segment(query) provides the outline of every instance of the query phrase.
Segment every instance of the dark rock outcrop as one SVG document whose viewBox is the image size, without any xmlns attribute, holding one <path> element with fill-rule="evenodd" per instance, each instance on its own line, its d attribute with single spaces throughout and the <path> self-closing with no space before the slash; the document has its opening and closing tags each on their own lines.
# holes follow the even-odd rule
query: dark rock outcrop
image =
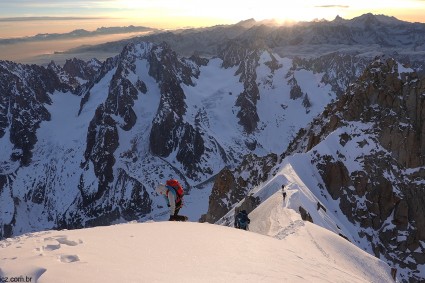
<svg viewBox="0 0 425 283">
<path fill-rule="evenodd" d="M 187 62 L 177 58 L 177 54 L 173 51 L 165 43 L 152 49 L 148 57 L 149 63 L 149 74 L 156 79 L 160 87 L 161 94 L 161 98 L 157 113 L 153 122 L 150 134 L 150 149 L 153 154 L 162 157 L 168 157 L 173 151 L 177 150 L 177 160 L 187 169 L 187 173 L 190 177 L 194 177 L 197 165 L 204 152 L 204 142 L 199 131 L 188 123 L 184 122 L 183 117 L 186 113 L 185 94 L 180 84 L 193 85 L 192 78 L 199 76 L 199 70 Z"/>
<path fill-rule="evenodd" d="M 256 70 L 261 53 L 267 49 L 262 41 L 244 42 L 234 40 L 229 42 L 223 47 L 219 51 L 218 57 L 223 60 L 222 67 L 226 68 L 238 66 L 235 76 L 241 75 L 239 81 L 243 83 L 244 91 L 240 93 L 234 105 L 240 108 L 237 114 L 239 120 L 239 124 L 242 125 L 246 133 L 250 134 L 256 130 L 259 119 L 256 104 L 260 97 L 258 86 L 256 81 L 257 77 Z M 271 68 L 278 68 L 277 62 L 272 60 L 269 64 Z"/>
<path fill-rule="evenodd" d="M 234 208 L 236 204 L 243 200 L 239 209 L 244 209 L 250 212 L 257 206 L 260 204 L 260 200 L 252 196 L 248 196 L 247 193 L 254 187 L 267 180 L 271 175 L 271 169 L 277 164 L 277 157 L 274 153 L 260 158 L 252 154 L 246 156 L 239 167 L 234 170 L 226 168 L 219 173 L 215 179 L 214 185 L 209 200 L 208 212 L 204 215 L 202 217 L 200 221 L 205 222 L 214 223 L 222 217 L 233 208 Z"/>
<path fill-rule="evenodd" d="M 293 65 L 290 70 L 289 75 L 293 74 L 294 71 L 302 69 L 311 70 L 315 73 L 323 73 L 321 83 L 331 85 L 333 91 L 339 96 L 345 93 L 348 86 L 360 76 L 367 66 L 370 61 L 366 58 L 359 56 L 356 54 L 350 54 L 337 52 L 333 52 L 316 58 L 302 58 L 296 57 L 293 61 Z"/>
<path fill-rule="evenodd" d="M 60 89 L 63 87 L 57 75 L 49 69 L 40 66 L 16 64 L 11 62 L 3 61 L 0 64 L 0 133 L 0 138 L 5 135 L 6 128 L 10 127 L 10 140 L 16 148 L 11 156 L 11 160 L 18 161 L 24 166 L 28 165 L 31 161 L 32 155 L 32 150 L 37 140 L 36 132 L 41 122 L 50 120 L 50 114 L 45 106 L 51 104 L 51 100 L 48 93 L 53 93 L 56 89 Z"/>
<path fill-rule="evenodd" d="M 309 212 L 305 210 L 301 205 L 299 208 L 299 210 L 302 220 L 312 222 L 310 223 L 314 223 L 312 218 Z"/>
<path fill-rule="evenodd" d="M 98 71 L 102 64 L 101 62 L 96 59 L 93 59 L 87 62 L 79 59 L 74 58 L 72 59 L 67 59 L 63 66 L 63 70 L 72 77 L 76 77 L 89 81 L 94 79 L 95 78 Z"/>
</svg>

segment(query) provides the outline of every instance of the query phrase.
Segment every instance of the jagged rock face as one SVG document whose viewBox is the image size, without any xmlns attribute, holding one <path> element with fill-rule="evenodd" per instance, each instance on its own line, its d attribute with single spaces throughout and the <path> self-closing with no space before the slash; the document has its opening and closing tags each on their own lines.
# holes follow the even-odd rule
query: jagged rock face
<svg viewBox="0 0 425 283">
<path fill-rule="evenodd" d="M 149 58 L 149 74 L 156 79 L 160 86 L 161 98 L 157 113 L 152 125 L 150 136 L 150 149 L 153 154 L 163 157 L 168 157 L 173 151 L 177 149 L 177 160 L 184 165 L 190 177 L 194 177 L 196 173 L 197 164 L 204 152 L 204 142 L 199 131 L 189 124 L 183 121 L 183 117 L 186 113 L 185 94 L 180 84 L 193 85 L 192 77 L 199 77 L 199 69 L 190 64 L 190 61 L 178 60 L 176 53 L 171 50 L 168 45 L 163 44 L 152 49 Z M 176 76 L 176 74 L 181 74 L 181 76 Z"/>
<path fill-rule="evenodd" d="M 240 75 L 240 82 L 242 82 L 244 86 L 244 91 L 239 95 L 235 105 L 240 108 L 240 109 L 236 116 L 239 118 L 239 124 L 243 126 L 245 132 L 249 134 L 256 130 L 259 119 L 256 104 L 260 97 L 258 86 L 256 81 L 257 77 L 256 70 L 260 56 L 260 49 L 265 47 L 262 43 L 254 42 L 247 43 L 235 40 L 229 42 L 223 49 L 219 51 L 219 56 L 223 61 L 222 66 L 225 68 L 233 67 L 239 65 L 238 69 L 234 75 Z M 275 59 L 270 62 L 271 69 L 275 70 L 279 67 Z"/>
<path fill-rule="evenodd" d="M 237 40 L 232 40 L 234 41 L 229 41 L 226 45 L 221 48 L 218 53 L 218 57 L 222 59 L 222 66 L 223 68 L 227 68 L 239 65 L 247 55 L 246 52 L 247 52 L 246 47 L 243 43 Z"/>
<path fill-rule="evenodd" d="M 153 211 L 154 200 L 152 190 L 159 180 L 166 177 L 158 171 L 162 170 L 171 172 L 185 184 L 185 189 L 190 192 L 190 185 L 185 178 L 198 179 L 198 175 L 207 176 L 215 173 L 205 161 L 216 153 L 227 162 L 233 161 L 215 139 L 201 131 L 201 126 L 186 121 L 186 96 L 181 85 L 191 86 L 200 73 L 199 66 L 206 65 L 209 61 L 194 55 L 196 62 L 189 59 L 180 59 L 166 44 L 156 45 L 148 43 L 128 44 L 118 56 L 108 59 L 100 66 L 92 62 L 85 63 L 79 60 L 69 60 L 63 68 L 52 62 L 47 68 L 21 65 L 5 62 L 0 73 L 4 78 L 1 91 L 2 107 L 1 116 L 2 136 L 9 132 L 11 141 L 17 141 L 12 155 L 24 165 L 28 164 L 34 173 L 22 171 L 20 165 L 12 166 L 6 159 L 1 165 L 0 204 L 9 203 L 6 207 L 2 205 L 1 213 L 8 216 L 0 221 L 0 238 L 28 231 L 29 227 L 24 221 L 15 221 L 24 209 L 39 219 L 41 229 L 54 228 L 76 228 L 107 224 L 116 221 L 140 219 Z M 37 130 L 39 123 L 50 120 L 50 112 L 43 106 L 56 101 L 75 101 L 81 96 L 78 112 L 69 114 L 70 133 L 63 132 L 58 142 L 45 130 L 56 125 L 54 121 L 42 128 L 43 139 L 36 145 Z M 41 161 L 31 163 L 31 153 L 35 143 L 37 156 Z M 76 128 L 71 124 L 73 119 L 80 124 Z M 11 123 L 24 122 L 19 128 Z M 153 175 L 140 177 L 146 171 Z M 209 147 L 207 153 L 205 146 L 206 137 Z M 59 152 L 64 155 L 59 158 L 54 156 Z M 12 112 L 22 108 L 24 113 Z M 28 139 L 18 139 L 28 134 Z M 148 105 L 142 104 L 144 99 L 148 101 Z M 174 157 L 166 160 L 172 152 Z M 49 107 L 58 116 L 54 107 Z M 40 216 L 41 209 L 47 212 Z M 25 119 L 25 112 L 31 119 Z M 19 129 L 28 130 L 27 134 Z M 15 187 L 25 188 L 18 191 Z"/>
<path fill-rule="evenodd" d="M 149 68 L 149 74 L 157 81 L 161 94 L 159 107 L 150 132 L 150 148 L 153 154 L 163 157 L 167 157 L 172 152 L 177 149 L 177 160 L 186 167 L 189 177 L 197 168 L 197 164 L 204 151 L 202 136 L 190 124 L 184 123 L 182 118 L 185 113 L 185 96 L 180 84 L 184 82 L 191 84 L 191 77 L 199 74 L 196 69 L 191 68 L 190 62 L 184 63 L 178 59 L 176 54 L 165 44 L 157 46 L 151 44 L 139 45 L 130 44 L 121 52 L 109 87 L 108 96 L 104 104 L 99 106 L 88 130 L 87 143 L 85 154 L 86 161 L 82 166 L 88 170 L 90 160 L 99 183 L 97 188 L 92 188 L 84 182 L 84 173 L 82 177 L 81 193 L 85 206 L 104 197 L 107 192 L 116 189 L 113 169 L 116 161 L 115 152 L 120 144 L 118 130 L 130 131 L 136 123 L 137 115 L 133 108 L 139 95 L 147 92 L 147 88 L 142 78 L 138 77 L 135 83 L 128 78 L 137 76 L 136 61 L 142 59 L 148 60 Z M 112 61 L 112 66 L 105 69 L 110 71 L 114 65 Z M 151 207 L 147 206 L 145 210 L 150 212 Z M 141 183 L 137 187 L 144 187 Z M 90 191 L 89 195 L 84 191 Z M 86 96 L 91 95 L 88 91 Z M 149 198 L 144 202 L 148 203 Z"/>
<path fill-rule="evenodd" d="M 207 66 L 207 65 L 209 61 L 207 58 L 203 58 L 199 56 L 200 55 L 196 53 L 191 56 L 190 56 L 189 60 L 195 63 L 196 65 L 201 66 Z"/>
<path fill-rule="evenodd" d="M 323 163 L 318 164 L 320 165 L 318 166 L 323 165 L 322 176 L 327 189 L 333 199 L 337 199 L 340 197 L 341 191 L 344 186 L 348 187 L 352 185 L 348 170 L 344 165 L 343 162 L 339 161 L 334 162 L 330 156 L 325 156 L 321 159 Z"/>
<path fill-rule="evenodd" d="M 303 96 L 304 95 L 301 90 L 300 86 L 298 84 L 297 80 L 293 77 L 289 80 L 290 86 L 291 84 L 290 98 L 294 100 L 299 98 Z"/>
<path fill-rule="evenodd" d="M 97 190 L 91 194 L 84 192 L 88 187 L 83 184 L 81 185 L 80 190 L 84 201 L 84 205 L 89 205 L 91 201 L 99 199 L 108 188 L 108 186 L 114 179 L 112 169 L 115 163 L 114 151 L 118 148 L 119 142 L 118 132 L 116 123 L 112 117 L 107 113 L 102 104 L 96 111 L 95 117 L 91 122 L 88 130 L 87 141 L 87 146 L 85 156 L 86 161 L 83 165 L 84 167 L 88 166 L 88 161 L 90 160 L 94 167 L 94 171 L 99 181 L 99 184 Z"/>
<path fill-rule="evenodd" d="M 97 199 L 92 198 L 88 199 L 83 194 L 75 201 L 79 209 L 66 211 L 57 221 L 56 226 L 59 229 L 73 229 L 87 227 L 92 227 L 102 225 L 107 225 L 122 218 L 128 221 L 136 219 L 141 215 L 145 215 L 152 211 L 152 202 L 146 189 L 139 181 L 131 177 L 123 170 L 118 170 L 114 184 Z M 85 184 L 81 184 L 83 189 Z M 129 198 L 124 197 L 129 194 Z"/>
<path fill-rule="evenodd" d="M 84 106 L 87 102 L 89 99 L 91 95 L 91 90 L 96 84 L 100 82 L 100 80 L 106 76 L 108 72 L 109 72 L 118 64 L 118 60 L 119 56 L 113 58 L 109 58 L 98 68 L 98 72 L 96 74 L 93 79 L 82 85 L 78 91 L 78 95 L 82 97 L 79 110 L 78 115 L 80 115 L 82 111 Z M 139 83 L 139 87 L 143 87 L 143 83 Z"/>
<path fill-rule="evenodd" d="M 425 100 L 423 94 L 425 91 L 424 81 L 419 79 L 416 73 L 403 73 L 399 74 L 398 65 L 394 60 L 389 60 L 384 63 L 377 61 L 369 67 L 359 79 L 360 81 L 364 81 L 365 86 L 354 91 L 346 117 L 347 120 L 372 120 L 377 122 L 380 129 L 379 139 L 382 146 L 386 148 L 399 163 L 407 168 L 413 168 L 425 165 L 425 138 L 424 140 Z M 384 110 L 379 113 L 373 108 L 374 104 Z"/>
<path fill-rule="evenodd" d="M 361 247 L 392 264 L 399 266 L 410 280 L 421 280 L 415 273 L 418 264 L 424 265 L 424 239 L 425 221 L 423 181 L 424 177 L 423 142 L 424 79 L 418 77 L 416 73 L 404 68 L 393 60 L 380 59 L 367 67 L 361 76 L 340 99 L 326 108 L 322 115 L 315 119 L 308 128 L 301 130 L 281 158 L 297 152 L 312 151 L 311 163 L 323 180 L 319 185 L 333 200 L 338 201 L 341 212 L 358 228 L 358 238 L 366 238 L 371 247 Z M 247 192 L 241 189 L 259 184 L 258 180 L 247 180 L 240 175 L 243 170 L 238 168 L 218 176 L 209 205 L 209 210 L 202 220 L 213 222 L 246 197 Z M 334 132 L 340 133 L 337 139 L 339 148 L 334 155 L 324 154 L 315 148 Z M 245 162 L 246 172 L 253 172 L 259 158 Z M 264 175 L 273 175 L 273 165 L 262 170 Z M 355 157 L 350 157 L 352 148 L 365 152 Z M 235 192 L 241 192 L 236 199 L 229 198 Z M 229 219 L 223 218 L 219 221 L 230 224 Z M 350 134 L 350 128 L 360 129 Z M 407 257 L 413 258 L 410 262 L 405 261 Z M 352 162 L 360 164 L 353 168 Z"/>
<path fill-rule="evenodd" d="M 82 167 L 89 167 L 89 160 L 93 163 L 95 174 L 98 180 L 98 188 L 94 190 L 89 188 L 90 193 L 86 193 L 87 186 L 81 184 L 80 189 L 84 205 L 88 205 L 93 201 L 100 199 L 105 192 L 109 189 L 114 179 L 113 169 L 115 162 L 115 152 L 119 145 L 119 140 L 118 127 L 125 131 L 129 131 L 134 125 L 136 121 L 136 115 L 133 109 L 134 102 L 138 97 L 138 90 L 128 78 L 131 72 L 134 73 L 136 68 L 135 63 L 135 57 L 128 56 L 135 50 L 135 45 L 128 45 L 120 55 L 121 58 L 109 86 L 108 95 L 106 101 L 97 108 L 95 115 L 88 128 L 87 141 L 87 147 L 84 155 L 86 160 Z M 121 117 L 118 123 L 114 117 Z M 143 83 L 140 79 L 136 81 L 142 85 Z M 84 181 L 83 174 L 80 180 Z M 143 185 L 138 184 L 139 188 Z"/>
<path fill-rule="evenodd" d="M 420 78 L 412 70 L 406 70 L 392 59 L 378 59 L 367 68 L 355 84 L 351 85 L 346 94 L 342 97 L 311 124 L 310 129 L 301 131 L 293 144 L 289 148 L 289 152 L 296 152 L 300 150 L 313 148 L 321 142 L 331 133 L 341 128 L 353 127 L 354 123 L 361 123 L 368 126 L 359 134 L 352 136 L 342 133 L 339 141 L 342 149 L 360 135 L 365 136 L 362 141 L 357 142 L 357 148 L 370 147 L 375 144 L 367 154 L 356 158 L 363 168 L 350 172 L 345 162 L 348 156 L 339 150 L 337 156 L 322 155 L 317 152 L 312 162 L 317 168 L 323 180 L 326 189 L 334 200 L 338 200 L 341 210 L 350 222 L 360 224 L 359 236 L 369 239 L 374 254 L 406 270 L 412 280 L 418 279 L 415 274 L 417 264 L 425 264 L 423 256 L 425 236 L 425 209 L 423 205 L 425 197 L 423 189 L 423 169 L 419 169 L 425 165 L 424 137 L 425 99 L 424 78 Z M 411 257 L 414 261 L 406 262 L 405 257 Z"/>
<path fill-rule="evenodd" d="M 329 84 L 332 86 L 332 90 L 339 96 L 344 94 L 349 84 L 356 80 L 363 72 L 370 60 L 356 55 L 357 54 L 346 54 L 338 52 L 332 53 L 315 58 L 294 58 L 292 71 L 302 68 L 314 71 L 316 73 L 324 73 L 321 82 L 325 84 Z"/>
<path fill-rule="evenodd" d="M 240 191 L 241 189 L 236 182 L 235 178 L 230 170 L 226 168 L 221 171 L 218 175 L 213 187 L 212 192 L 209 198 L 209 206 L 208 213 L 202 216 L 200 220 L 201 222 L 205 222 L 214 223 L 229 211 L 231 207 L 231 203 L 227 203 L 223 200 L 227 200 L 228 194 L 232 191 Z"/>
<path fill-rule="evenodd" d="M 2 159 L 1 170 L 0 194 L 2 198 L 2 213 L 4 217 L 0 226 L 0 237 L 13 235 L 17 221 L 19 206 L 24 203 L 46 206 L 46 219 L 53 220 L 53 216 L 50 210 L 51 204 L 45 201 L 53 194 L 52 189 L 54 183 L 49 175 L 57 171 L 54 162 L 44 167 L 45 171 L 40 180 L 28 180 L 30 187 L 19 177 L 18 172 L 30 167 L 34 163 L 33 158 L 35 146 L 38 141 L 37 132 L 42 122 L 48 122 L 52 119 L 48 109 L 52 103 L 52 98 L 59 92 L 68 92 L 71 97 L 81 86 L 77 79 L 69 75 L 59 66 L 52 63 L 46 68 L 41 66 L 16 64 L 11 62 L 0 62 L 0 138 L 11 144 L 10 159 Z M 16 183 L 20 183 L 19 190 L 12 190 Z M 7 208 L 3 207 L 7 203 Z M 24 190 L 28 187 L 29 191 Z"/>
<path fill-rule="evenodd" d="M 180 58 L 165 44 L 140 43 L 127 45 L 118 56 L 108 59 L 100 66 L 94 64 L 93 71 L 87 70 L 93 63 L 74 60 L 67 61 L 65 69 L 52 62 L 47 69 L 40 67 L 39 74 L 41 88 L 30 89 L 38 99 L 46 104 L 56 100 L 60 103 L 79 100 L 79 110 L 69 114 L 70 133 L 63 132 L 58 142 L 45 130 L 56 125 L 54 121 L 42 128 L 43 139 L 34 147 L 40 162 L 29 162 L 34 173 L 23 171 L 17 164 L 8 176 L 1 175 L 0 203 L 9 203 L 8 207 L 3 206 L 1 212 L 10 216 L 1 220 L 0 237 L 8 236 L 28 231 L 28 226 L 22 221 L 16 221 L 22 211 L 34 212 L 40 221 L 40 228 L 76 228 L 108 224 L 116 221 L 140 219 L 160 207 L 155 201 L 152 190 L 162 178 L 176 177 L 184 183 L 187 192 L 191 187 L 186 179 L 199 180 L 199 175 L 209 177 L 218 170 L 205 161 L 217 154 L 226 162 L 234 162 L 234 157 L 228 154 L 214 137 L 206 134 L 199 119 L 193 124 L 187 121 L 186 96 L 182 87 L 194 86 L 194 80 L 200 76 L 199 67 L 209 61 L 194 55 L 195 61 Z M 3 111 L 3 129 L 9 129 L 9 115 Z M 0 164 L 2 170 L 9 170 L 11 164 Z M 43 77 L 43 73 L 57 75 L 47 80 Z M 38 114 L 51 115 L 46 109 L 41 109 Z M 49 107 L 56 116 L 61 116 L 53 107 Z M 73 74 L 87 76 L 87 81 L 82 77 L 74 77 Z M 52 152 L 48 154 L 43 146 L 49 147 Z M 55 83 L 51 88 L 45 81 Z M 25 188 L 18 192 L 14 186 Z M 31 106 L 44 105 L 39 101 Z M 72 125 L 71 120 L 78 122 L 78 126 Z M 160 170 L 171 172 L 165 176 Z M 39 215 L 40 208 L 44 210 L 45 214 Z M 59 160 L 55 155 L 64 153 Z M 20 180 L 19 184 L 13 183 L 15 179 Z M 22 77 L 28 76 L 25 69 Z M 36 137 L 36 127 L 32 133 Z M 5 99 L 5 106 L 10 101 Z M 21 153 L 15 149 L 14 154 Z"/>
<path fill-rule="evenodd" d="M 67 59 L 64 65 L 63 66 L 63 70 L 72 77 L 77 77 L 87 81 L 92 80 L 94 79 L 97 73 L 99 68 L 101 67 L 102 63 L 96 59 L 92 59 L 92 60 L 88 62 L 78 59 L 74 58 L 72 59 Z"/>
<path fill-rule="evenodd" d="M 214 223 L 222 217 L 234 207 L 239 201 L 245 200 L 240 204 L 240 209 L 245 209 L 248 213 L 254 209 L 260 203 L 258 199 L 248 196 L 247 194 L 253 187 L 258 186 L 261 182 L 265 182 L 271 175 L 271 169 L 277 164 L 277 157 L 274 153 L 260 158 L 251 154 L 245 157 L 241 165 L 234 170 L 224 169 L 218 174 L 215 180 L 211 195 L 210 194 L 208 212 L 199 220 L 202 222 Z"/>
<path fill-rule="evenodd" d="M 45 106 L 51 103 L 50 97 L 46 94 L 52 92 L 61 86 L 59 81 L 56 75 L 45 68 L 34 65 L 30 66 L 5 62 L 0 62 L 0 110 L 0 137 L 5 136 L 6 128 L 10 127 L 10 140 L 15 148 L 10 159 L 18 161 L 23 165 L 27 165 L 31 162 L 32 154 L 32 150 L 37 140 L 36 131 L 42 121 L 49 121 L 50 115 Z"/>
<path fill-rule="evenodd" d="M 44 106 L 51 104 L 50 96 L 57 91 L 78 93 L 84 97 L 81 103 L 80 113 L 90 97 L 90 89 L 115 67 L 116 71 L 111 81 L 106 101 L 98 107 L 88 129 L 87 136 L 87 146 L 84 156 L 85 160 L 81 165 L 82 172 L 78 188 L 81 196 L 73 203 L 77 208 L 62 215 L 56 215 L 56 221 L 50 215 L 54 209 L 56 194 L 52 186 L 59 169 L 53 163 L 51 168 L 47 168 L 45 182 L 34 182 L 25 197 L 26 202 L 44 206 L 49 216 L 47 220 L 53 223 L 57 228 L 78 227 L 109 223 L 121 217 L 134 219 L 135 215 L 145 214 L 151 211 L 151 201 L 144 186 L 124 172 L 115 175 L 113 169 L 115 162 L 114 153 L 119 144 L 118 127 L 125 131 L 132 128 L 136 120 L 136 116 L 132 107 L 139 91 L 126 77 L 134 67 L 130 61 L 112 59 L 106 61 L 100 68 L 95 61 L 85 63 L 79 60 L 69 60 L 64 68 L 51 63 L 46 69 L 35 65 L 28 66 L 7 62 L 1 63 L 0 73 L 3 79 L 0 91 L 4 108 L 2 112 L 2 137 L 5 133 L 5 129 L 9 128 L 11 141 L 15 148 L 12 154 L 11 161 L 19 161 L 24 167 L 31 163 L 32 151 L 37 140 L 37 130 L 41 122 L 50 120 L 50 113 Z M 14 204 L 13 216 L 10 222 L 3 224 L 0 230 L 0 236 L 11 236 L 20 200 Z M 3 175 L 1 194 L 12 187 L 16 172 L 11 172 L 11 176 Z M 97 179 L 95 183 L 85 176 L 92 169 Z M 141 91 L 146 90 L 146 85 L 139 79 L 137 86 Z M 84 82 L 84 78 L 89 80 L 83 87 L 79 82 Z M 122 199 L 130 191 L 132 197 Z M 111 193 L 117 198 L 111 202 Z M 123 56 L 131 51 L 124 49 Z M 18 194 L 11 191 L 12 196 Z M 110 203 L 105 206 L 105 200 Z M 112 192 L 111 187 L 116 188 Z"/>
</svg>

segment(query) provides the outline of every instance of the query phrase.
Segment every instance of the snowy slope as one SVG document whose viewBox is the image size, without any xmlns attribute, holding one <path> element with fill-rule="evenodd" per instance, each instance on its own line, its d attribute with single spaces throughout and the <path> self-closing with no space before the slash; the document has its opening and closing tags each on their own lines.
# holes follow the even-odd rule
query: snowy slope
<svg viewBox="0 0 425 283">
<path fill-rule="evenodd" d="M 363 157 L 373 150 L 383 150 L 373 139 L 374 136 L 360 135 L 361 130 L 365 125 L 358 123 L 353 123 L 345 128 L 339 129 L 328 136 L 326 140 L 308 152 L 295 154 L 284 159 L 278 166 L 278 171 L 271 179 L 250 191 L 249 195 L 260 198 L 261 204 L 248 215 L 253 220 L 249 230 L 281 239 L 287 239 L 290 234 L 299 234 L 298 229 L 310 224 L 301 220 L 300 211 L 300 206 L 309 214 L 314 224 L 313 227 L 322 227 L 330 231 L 342 241 L 349 241 L 369 254 L 374 254 L 373 246 L 365 235 L 374 235 L 378 234 L 371 228 L 362 228 L 356 223 L 351 222 L 341 211 L 339 198 L 335 201 L 325 188 L 326 186 L 317 168 L 311 165 L 316 162 L 318 152 L 323 155 L 328 154 L 332 156 L 343 153 L 347 167 L 350 172 L 361 169 L 363 165 L 361 161 Z M 235 212 L 232 210 L 216 223 L 232 227 Z M 343 147 L 339 143 L 340 134 L 349 132 L 354 138 Z M 359 210 L 363 209 L 367 210 L 367 199 L 363 197 L 356 197 L 354 201 Z M 394 265 L 404 280 L 412 275 L 409 270 Z M 415 275 L 424 278 L 425 270 L 423 265 L 418 265 Z M 287 194 L 285 201 L 282 200 L 281 185 L 285 185 L 285 190 Z M 368 146 L 360 147 L 358 142 L 367 139 Z M 398 236 L 398 241 L 404 240 L 406 236 L 402 231 Z M 389 219 L 385 225 L 386 229 L 393 228 L 393 225 Z M 387 260 L 382 255 L 381 260 Z"/>
<path fill-rule="evenodd" d="M 375 282 L 391 282 L 389 267 L 381 261 L 365 253 L 341 238 L 321 228 L 311 224 L 295 225 L 289 229 L 286 237 L 281 240 L 259 234 L 216 225 L 193 223 L 159 222 L 155 223 L 133 223 L 79 230 L 39 232 L 0 241 L 0 277 L 11 279 L 17 277 L 32 278 L 33 282 L 204 282 Z M 302 222 L 297 216 L 289 213 L 280 217 L 285 221 Z M 266 219 L 269 215 L 265 214 L 253 223 L 252 227 Z M 278 225 L 277 221 L 270 216 L 269 220 Z"/>
<path fill-rule="evenodd" d="M 349 254 L 348 246 L 356 246 L 364 250 L 364 254 L 372 252 L 370 245 L 366 239 L 358 237 L 357 231 L 358 227 L 349 222 L 341 212 L 337 201 L 333 201 L 329 194 L 320 188 L 321 178 L 317 171 L 311 167 L 311 152 L 304 154 L 296 154 L 285 159 L 280 166 L 280 169 L 275 176 L 264 184 L 250 191 L 250 195 L 261 199 L 261 204 L 249 214 L 251 220 L 250 231 L 280 239 L 290 246 L 300 245 L 299 238 L 305 236 L 308 240 L 302 242 L 302 246 L 308 251 L 316 249 L 331 261 L 337 262 L 341 266 L 354 264 L 366 273 L 375 273 L 367 268 L 370 264 L 365 262 L 362 256 Z M 234 210 L 232 210 L 216 223 L 227 226 L 233 226 L 234 216 Z M 314 224 L 301 220 L 300 207 L 307 211 Z M 286 198 L 283 200 L 281 185 L 285 185 Z M 335 254 L 346 254 L 348 258 L 334 258 Z M 324 229 L 328 231 L 324 234 L 318 233 Z M 321 207 L 317 209 L 320 202 Z"/>
</svg>

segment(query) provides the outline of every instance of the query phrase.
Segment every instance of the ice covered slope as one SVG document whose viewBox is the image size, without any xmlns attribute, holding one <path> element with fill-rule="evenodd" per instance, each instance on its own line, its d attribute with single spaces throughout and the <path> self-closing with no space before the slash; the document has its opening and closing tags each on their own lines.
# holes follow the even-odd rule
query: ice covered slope
<svg viewBox="0 0 425 283">
<path fill-rule="evenodd" d="M 360 250 L 345 240 L 322 228 L 307 224 L 293 226 L 291 232 L 280 240 L 275 238 L 217 225 L 195 223 L 157 222 L 155 223 L 133 223 L 79 230 L 39 232 L 1 241 L 0 277 L 5 278 L 19 277 L 32 278 L 32 282 L 126 282 L 328 282 L 391 282 L 389 267 L 384 263 Z M 301 223 L 297 216 L 289 212 L 276 220 L 270 214 L 269 220 L 275 224 L 280 220 Z M 269 200 L 281 203 L 281 199 L 277 196 Z M 251 225 L 260 228 L 260 222 Z"/>
</svg>

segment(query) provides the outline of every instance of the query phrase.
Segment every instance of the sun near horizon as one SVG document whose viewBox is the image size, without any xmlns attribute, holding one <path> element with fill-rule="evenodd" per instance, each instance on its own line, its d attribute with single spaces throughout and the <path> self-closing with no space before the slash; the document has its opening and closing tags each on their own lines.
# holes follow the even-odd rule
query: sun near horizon
<svg viewBox="0 0 425 283">
<path fill-rule="evenodd" d="M 93 30 L 102 26 L 140 25 L 163 29 L 172 29 L 192 27 L 205 27 L 223 24 L 233 24 L 243 20 L 253 18 L 258 21 L 267 20 L 274 20 L 278 23 L 290 23 L 302 21 L 325 20 L 332 20 L 338 15 L 345 19 L 351 19 L 366 13 L 379 14 L 396 17 L 397 19 L 412 22 L 425 22 L 425 1 L 417 0 L 389 0 L 384 2 L 375 0 L 346 0 L 334 2 L 319 0 L 302 0 L 289 3 L 272 0 L 255 1 L 251 0 L 243 0 L 227 1 L 223 0 L 207 1 L 185 0 L 180 1 L 162 0 L 135 1 L 131 0 L 102 0 L 80 1 L 60 0 L 55 2 L 44 0 L 35 2 L 27 1 L 4 0 L 0 6 L 0 25 L 4 27 L 0 31 L 0 38 L 23 36 L 29 36 L 39 33 L 68 32 L 78 28 Z M 47 22 L 39 21 L 26 24 L 28 17 L 37 17 L 41 18 L 52 17 L 56 18 L 75 17 L 75 20 L 68 19 L 59 21 L 52 24 L 51 20 Z M 18 17 L 21 18 L 20 23 L 16 25 Z"/>
</svg>

